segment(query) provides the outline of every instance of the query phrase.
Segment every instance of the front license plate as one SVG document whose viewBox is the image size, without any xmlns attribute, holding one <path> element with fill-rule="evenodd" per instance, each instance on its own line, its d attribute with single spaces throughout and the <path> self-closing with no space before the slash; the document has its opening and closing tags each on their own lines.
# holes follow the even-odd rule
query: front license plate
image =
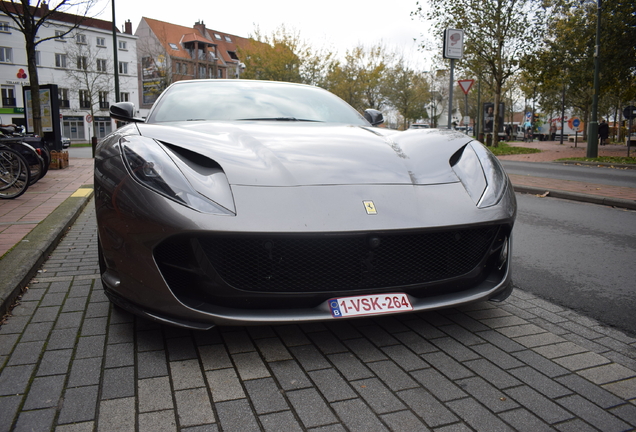
<svg viewBox="0 0 636 432">
<path fill-rule="evenodd" d="M 369 295 L 338 298 L 329 300 L 329 306 L 333 317 L 335 318 L 366 315 L 401 312 L 414 310 L 407 295 L 403 293 L 394 293 L 392 294 Z"/>
</svg>

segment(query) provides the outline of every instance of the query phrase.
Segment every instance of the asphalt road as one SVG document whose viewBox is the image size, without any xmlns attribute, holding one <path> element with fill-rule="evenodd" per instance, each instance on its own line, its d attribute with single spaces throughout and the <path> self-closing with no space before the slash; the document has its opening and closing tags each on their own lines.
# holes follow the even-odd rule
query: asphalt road
<svg viewBox="0 0 636 432">
<path fill-rule="evenodd" d="M 630 187 L 636 187 L 636 169 L 623 169 L 603 167 L 565 164 L 552 162 L 547 163 L 508 161 L 501 161 L 505 169 L 508 174 L 524 175 L 585 182 L 615 186 Z"/>
<path fill-rule="evenodd" d="M 635 279 L 636 253 L 636 212 L 608 207 L 551 198 L 540 198 L 533 195 L 517 194 L 519 209 L 513 236 L 513 280 L 519 288 L 615 327 L 636 335 L 636 283 Z"/>
</svg>

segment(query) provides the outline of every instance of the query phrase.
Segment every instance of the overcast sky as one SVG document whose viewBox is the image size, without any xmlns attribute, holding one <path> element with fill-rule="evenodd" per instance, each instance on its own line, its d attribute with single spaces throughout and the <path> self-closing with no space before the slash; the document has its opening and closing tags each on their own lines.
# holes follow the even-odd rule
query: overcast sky
<svg viewBox="0 0 636 432">
<path fill-rule="evenodd" d="M 423 69 L 430 67 L 429 54 L 417 50 L 418 42 L 422 40 L 421 34 L 427 32 L 421 20 L 411 18 L 410 13 L 416 9 L 416 0 L 394 0 L 386 2 L 375 1 L 323 0 L 312 2 L 297 0 L 230 0 L 220 1 L 192 0 L 115 0 L 117 26 L 121 29 L 124 22 L 130 20 L 135 31 L 142 17 L 146 17 L 190 27 L 198 20 L 203 20 L 207 28 L 244 37 L 253 34 L 257 25 L 263 34 L 270 34 L 282 24 L 299 32 L 302 39 L 308 41 L 316 48 L 327 48 L 342 54 L 360 43 L 370 47 L 381 42 L 388 48 L 396 49 L 410 58 L 414 66 Z M 111 21 L 112 11 L 110 0 L 101 0 L 94 10 L 104 9 L 99 18 Z"/>
</svg>

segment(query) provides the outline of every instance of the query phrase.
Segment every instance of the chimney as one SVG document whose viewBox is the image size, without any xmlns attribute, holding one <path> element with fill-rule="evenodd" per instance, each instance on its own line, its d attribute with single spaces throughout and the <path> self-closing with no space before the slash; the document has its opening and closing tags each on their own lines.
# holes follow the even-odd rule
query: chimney
<svg viewBox="0 0 636 432">
<path fill-rule="evenodd" d="M 202 19 L 201 21 L 197 21 L 194 26 L 194 28 L 200 32 L 202 36 L 206 37 L 206 27 Z"/>
<path fill-rule="evenodd" d="M 49 12 L 49 8 L 47 2 L 42 2 L 41 7 L 41 11 L 42 9 L 43 14 L 45 14 Z"/>
<path fill-rule="evenodd" d="M 130 20 L 127 20 L 124 25 L 124 33 L 127 34 L 132 35 L 132 24 Z"/>
</svg>

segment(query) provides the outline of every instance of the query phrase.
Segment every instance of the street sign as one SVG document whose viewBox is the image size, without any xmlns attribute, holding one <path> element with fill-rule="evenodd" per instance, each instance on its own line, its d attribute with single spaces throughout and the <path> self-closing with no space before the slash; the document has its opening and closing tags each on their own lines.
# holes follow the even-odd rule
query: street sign
<svg viewBox="0 0 636 432">
<path fill-rule="evenodd" d="M 626 119 L 636 119 L 636 106 L 629 106 L 625 108 L 624 107 L 623 114 Z"/>
<path fill-rule="evenodd" d="M 88 114 L 87 114 L 85 118 L 88 123 L 90 123 L 94 120 L 93 119 L 92 115 Z"/>
<path fill-rule="evenodd" d="M 474 84 L 474 80 L 470 79 L 466 79 L 462 80 L 458 80 L 458 83 L 462 89 L 466 96 Z"/>
<path fill-rule="evenodd" d="M 584 128 L 584 123 L 577 117 L 573 117 L 568 120 L 568 124 L 570 128 L 576 132 L 583 132 Z"/>
<path fill-rule="evenodd" d="M 444 36 L 443 57 L 451 59 L 460 59 L 463 57 L 464 33 L 463 29 L 445 29 Z"/>
</svg>

